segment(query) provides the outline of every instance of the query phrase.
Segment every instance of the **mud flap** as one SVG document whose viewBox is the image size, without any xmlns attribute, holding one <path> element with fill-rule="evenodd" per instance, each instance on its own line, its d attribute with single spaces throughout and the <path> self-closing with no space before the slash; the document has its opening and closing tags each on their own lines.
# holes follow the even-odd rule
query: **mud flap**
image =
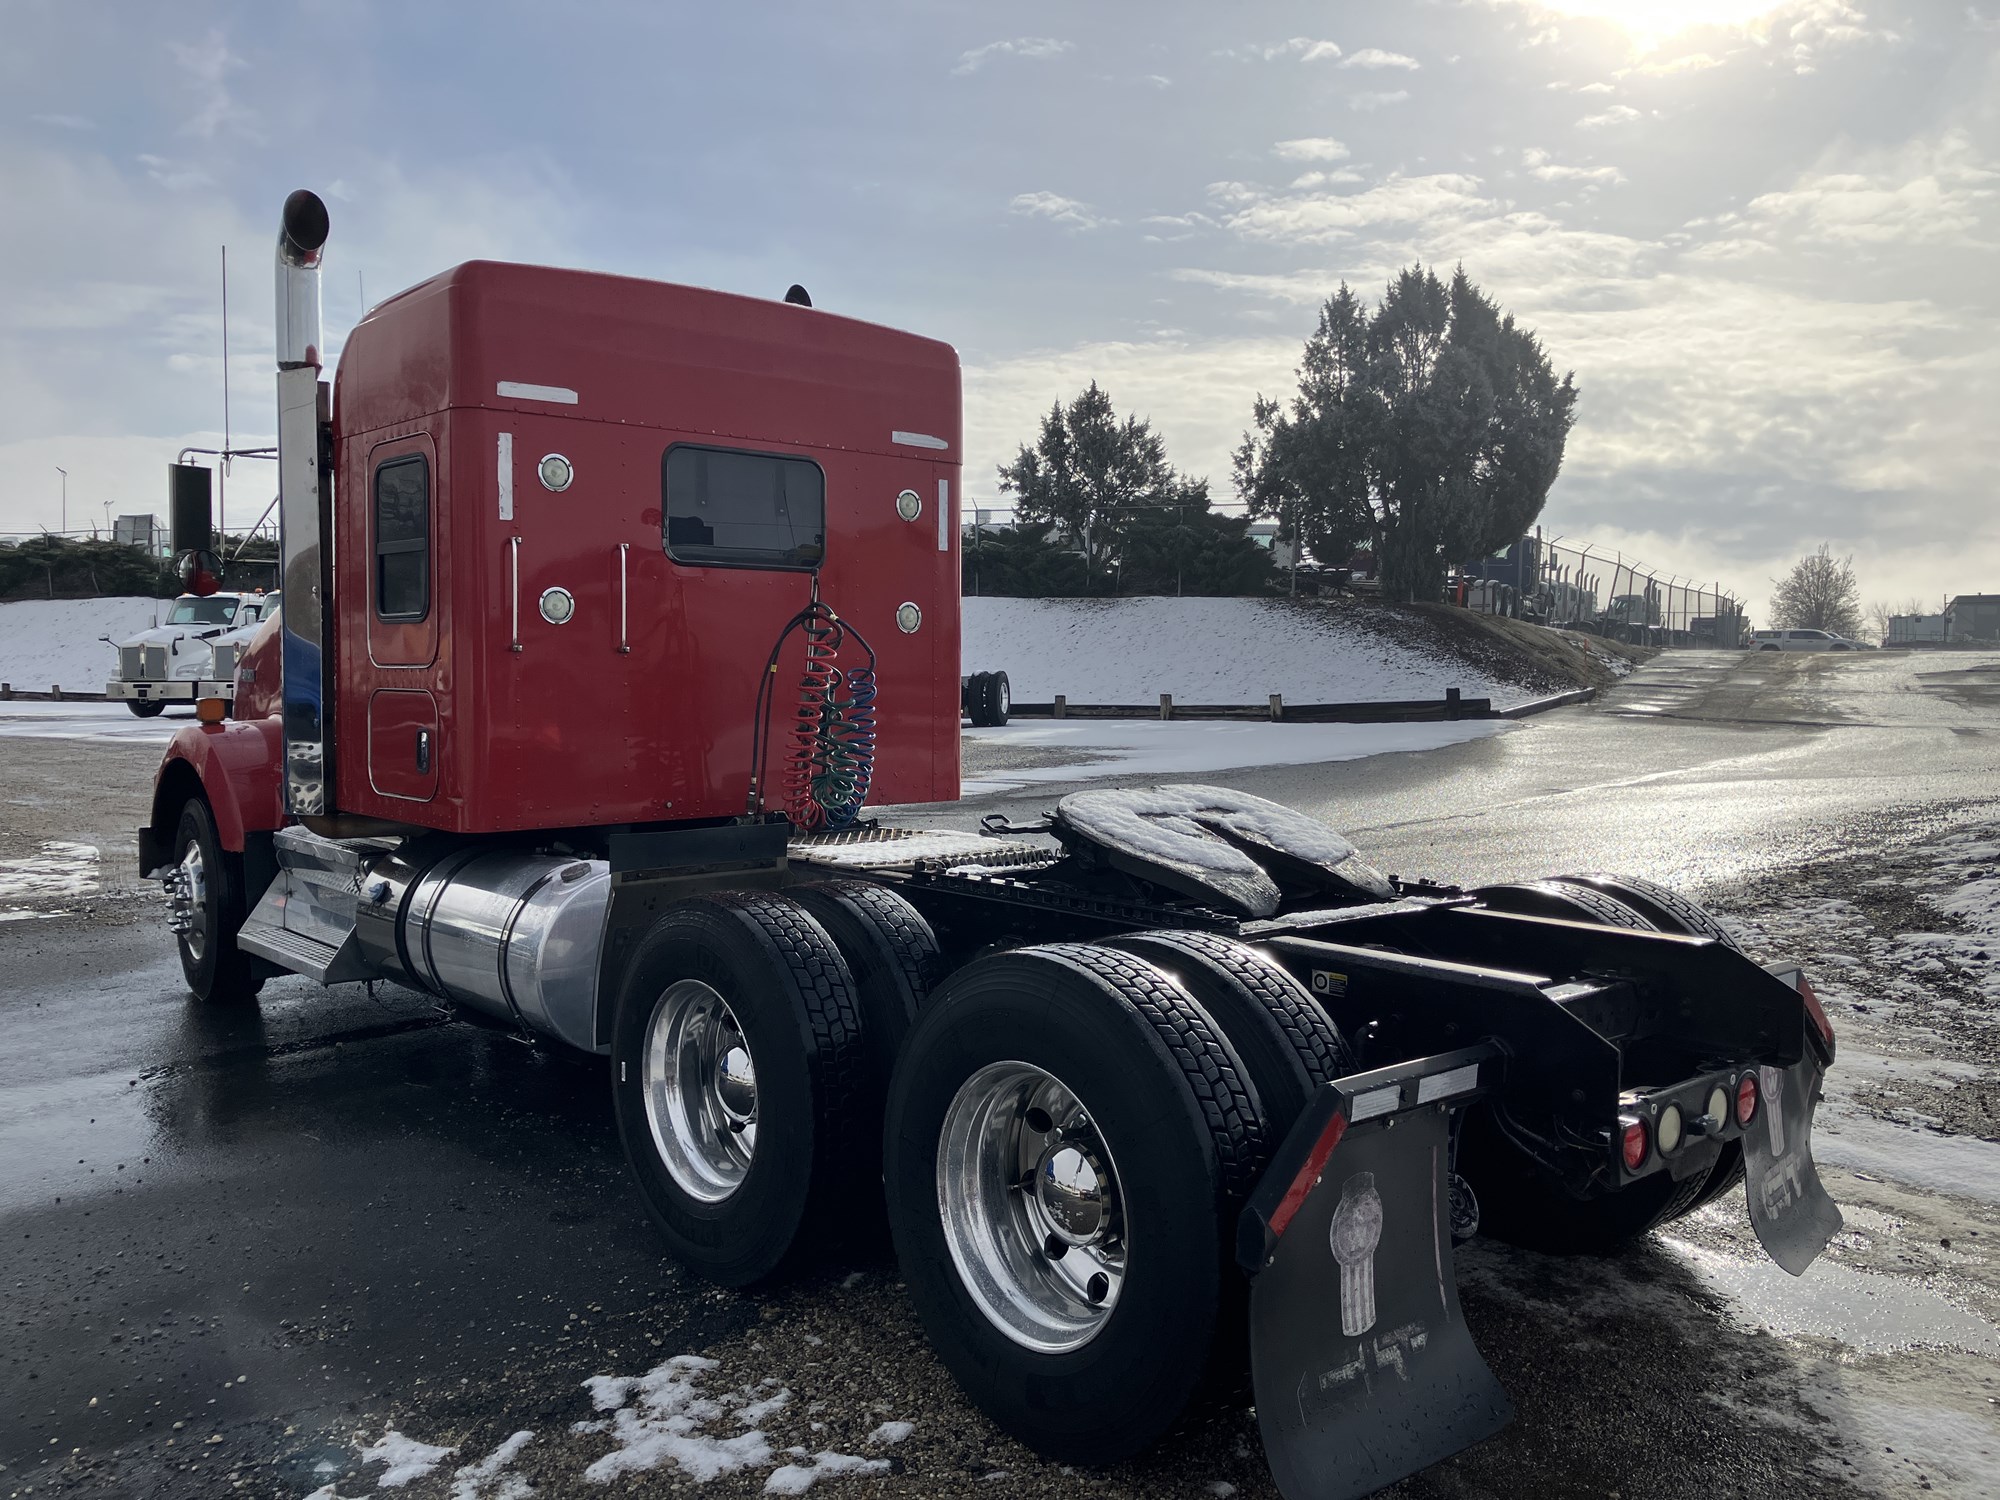
<svg viewBox="0 0 2000 1500">
<path fill-rule="evenodd" d="M 1279 1152 L 1239 1222 L 1239 1259 L 1250 1278 L 1251 1361 L 1259 1426 L 1274 1479 L 1286 1500 L 1344 1500 L 1367 1495 L 1494 1434 L 1512 1417 L 1511 1405 L 1465 1328 L 1455 1288 L 1449 1201 L 1449 1111 L 1485 1092 L 1497 1080 L 1500 1052 L 1486 1045 L 1323 1084 Z"/>
<path fill-rule="evenodd" d="M 1758 1067 L 1759 1109 L 1743 1136 L 1747 1203 L 1752 1226 L 1771 1258 L 1793 1276 L 1802 1276 L 1844 1223 L 1841 1214 L 1822 1184 L 1810 1151 L 1810 1132 L 1825 1070 L 1809 1046 L 1803 1059 L 1791 1068 Z"/>
</svg>

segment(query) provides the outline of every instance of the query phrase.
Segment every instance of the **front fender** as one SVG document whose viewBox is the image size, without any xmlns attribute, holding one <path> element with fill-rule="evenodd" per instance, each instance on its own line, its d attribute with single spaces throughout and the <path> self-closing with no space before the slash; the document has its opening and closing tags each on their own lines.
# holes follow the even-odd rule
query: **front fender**
<svg viewBox="0 0 2000 1500">
<path fill-rule="evenodd" d="M 242 853 L 248 833 L 275 830 L 286 824 L 282 779 L 283 749 L 282 721 L 274 718 L 187 725 L 173 735 L 156 779 L 151 822 L 140 834 L 140 875 L 145 878 L 166 859 L 182 803 L 198 791 L 210 805 L 223 848 Z"/>
</svg>

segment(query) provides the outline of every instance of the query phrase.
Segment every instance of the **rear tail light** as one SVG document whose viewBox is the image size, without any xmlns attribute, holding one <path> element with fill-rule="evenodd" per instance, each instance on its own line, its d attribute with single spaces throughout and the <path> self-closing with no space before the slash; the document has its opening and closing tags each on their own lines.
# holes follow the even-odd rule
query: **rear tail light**
<svg viewBox="0 0 2000 1500">
<path fill-rule="evenodd" d="M 1622 1142 L 1623 1161 L 1627 1169 L 1636 1172 L 1644 1165 L 1648 1157 L 1650 1144 L 1646 1124 L 1642 1120 L 1627 1118 L 1624 1123 Z"/>
<path fill-rule="evenodd" d="M 1811 984 L 1801 971 L 1796 980 L 1796 987 L 1804 1002 L 1808 1013 L 1824 1042 L 1831 1046 L 1834 1040 L 1833 1028 Z"/>
<path fill-rule="evenodd" d="M 1754 1072 L 1745 1072 L 1739 1080 L 1736 1091 L 1735 1113 L 1739 1127 L 1747 1127 L 1756 1114 L 1758 1103 L 1758 1090 Z"/>
</svg>

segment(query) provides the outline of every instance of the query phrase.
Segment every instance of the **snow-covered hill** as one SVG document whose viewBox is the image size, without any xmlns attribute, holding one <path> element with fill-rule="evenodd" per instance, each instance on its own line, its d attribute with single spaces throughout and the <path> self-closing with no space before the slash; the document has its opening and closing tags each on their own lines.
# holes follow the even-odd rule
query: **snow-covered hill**
<svg viewBox="0 0 2000 1500">
<path fill-rule="evenodd" d="M 0 679 L 23 691 L 47 692 L 53 685 L 80 692 L 100 692 L 116 670 L 116 647 L 98 639 L 107 634 L 114 643 L 150 627 L 163 616 L 168 601 L 141 597 L 105 597 L 69 600 L 32 600 L 0 603 Z"/>
<path fill-rule="evenodd" d="M 1046 703 L 1059 693 L 1075 704 L 1148 704 L 1164 692 L 1186 704 L 1261 705 L 1274 692 L 1295 703 L 1441 698 L 1448 687 L 1501 703 L 1520 701 L 1550 688 L 1515 685 L 1456 655 L 1435 634 L 1409 631 L 1383 612 L 1315 601 L 1148 597 L 1104 600 L 977 598 L 965 599 L 962 656 L 965 672 L 1005 669 L 1016 701 Z"/>
</svg>

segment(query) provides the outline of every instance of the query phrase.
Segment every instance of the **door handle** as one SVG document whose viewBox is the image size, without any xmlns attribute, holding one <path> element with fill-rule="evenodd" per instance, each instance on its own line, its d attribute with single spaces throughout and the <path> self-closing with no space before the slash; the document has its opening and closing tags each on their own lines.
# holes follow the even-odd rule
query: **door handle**
<svg viewBox="0 0 2000 1500">
<path fill-rule="evenodd" d="M 419 729 L 416 738 L 415 759 L 417 771 L 421 774 L 428 774 L 431 768 L 432 755 L 431 750 L 431 735 L 429 729 Z"/>
</svg>

